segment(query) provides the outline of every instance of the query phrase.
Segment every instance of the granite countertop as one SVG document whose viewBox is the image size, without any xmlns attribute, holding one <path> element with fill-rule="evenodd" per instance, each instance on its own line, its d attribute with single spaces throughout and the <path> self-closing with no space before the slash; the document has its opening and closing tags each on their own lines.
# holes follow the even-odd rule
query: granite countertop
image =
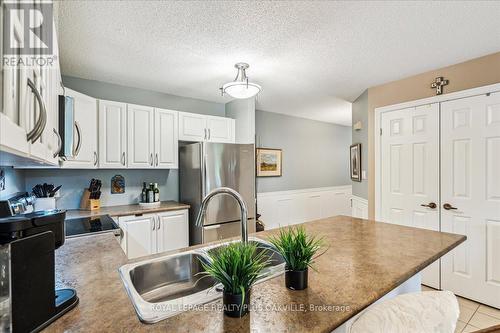
<svg viewBox="0 0 500 333">
<path fill-rule="evenodd" d="M 189 209 L 190 207 L 189 205 L 181 203 L 174 201 L 162 201 L 158 207 L 152 208 L 141 208 L 138 204 L 122 205 L 116 206 L 102 207 L 98 210 L 93 211 L 87 210 L 67 210 L 66 219 L 77 218 L 101 215 L 120 216 L 132 215 L 139 214 L 143 214 L 176 210 Z"/>
<path fill-rule="evenodd" d="M 303 291 L 290 291 L 284 287 L 284 275 L 263 282 L 252 290 L 251 305 L 258 309 L 241 319 L 227 318 L 219 311 L 207 307 L 204 311 L 189 311 L 152 325 L 144 324 L 140 322 L 124 289 L 117 269 L 128 261 L 118 244 L 111 234 L 69 239 L 56 253 L 56 287 L 74 287 L 80 299 L 78 306 L 46 328 L 45 332 L 87 332 L 91 331 L 112 332 L 260 332 L 330 332 L 337 327 L 465 240 L 464 236 L 377 222 L 341 216 L 303 223 L 308 232 L 323 236 L 329 247 L 325 254 L 316 259 L 315 267 L 319 271 L 309 270 L 309 288 Z M 334 306 L 329 308 L 316 308 L 323 311 L 299 311 L 303 305 L 308 309 L 311 304 L 318 306 Z M 266 238 L 277 230 L 258 232 L 257 237 Z M 222 304 L 221 299 L 213 304 Z"/>
</svg>

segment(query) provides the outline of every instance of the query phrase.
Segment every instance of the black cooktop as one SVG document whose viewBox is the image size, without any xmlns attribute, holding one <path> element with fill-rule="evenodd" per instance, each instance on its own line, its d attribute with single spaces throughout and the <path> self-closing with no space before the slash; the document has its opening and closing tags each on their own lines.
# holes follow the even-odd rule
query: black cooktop
<svg viewBox="0 0 500 333">
<path fill-rule="evenodd" d="M 73 218 L 65 220 L 65 233 L 67 238 L 94 234 L 106 232 L 112 232 L 117 231 L 120 229 L 109 215 L 99 215 L 101 216 L 96 216 L 81 218 Z"/>
</svg>

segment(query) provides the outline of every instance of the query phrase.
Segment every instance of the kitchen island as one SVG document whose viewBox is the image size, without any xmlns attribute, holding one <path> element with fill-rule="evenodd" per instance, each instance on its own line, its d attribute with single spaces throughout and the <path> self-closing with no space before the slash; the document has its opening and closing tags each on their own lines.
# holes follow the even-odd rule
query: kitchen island
<svg viewBox="0 0 500 333">
<path fill-rule="evenodd" d="M 365 308 L 416 277 L 421 270 L 464 241 L 466 236 L 444 233 L 342 216 L 338 216 L 302 224 L 309 233 L 323 236 L 329 247 L 326 252 L 315 261 L 317 271 L 309 270 L 309 288 L 302 291 L 290 291 L 284 287 L 284 275 L 262 282 L 253 288 L 251 298 L 252 312 L 241 319 L 227 318 L 216 308 L 223 303 L 220 299 L 195 311 L 188 311 L 151 325 L 140 322 L 127 295 L 117 269 L 128 261 L 113 236 L 108 234 L 70 239 L 56 253 L 56 287 L 71 287 L 76 289 L 81 301 L 78 306 L 46 328 L 45 332 L 160 332 L 314 332 L 330 332 L 342 325 Z M 278 230 L 259 232 L 253 236 L 265 239 Z M 162 256 L 166 253 L 147 257 L 148 258 Z M 183 252 L 179 250 L 168 253 Z"/>
</svg>

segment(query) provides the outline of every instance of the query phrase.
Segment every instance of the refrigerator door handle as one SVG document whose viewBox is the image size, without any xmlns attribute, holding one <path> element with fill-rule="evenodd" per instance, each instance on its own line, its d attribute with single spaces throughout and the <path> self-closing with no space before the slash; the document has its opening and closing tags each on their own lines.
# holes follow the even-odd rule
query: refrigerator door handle
<svg viewBox="0 0 500 333">
<path fill-rule="evenodd" d="M 221 225 L 219 224 L 215 225 L 211 225 L 202 227 L 206 230 L 217 229 L 221 227 Z"/>
</svg>

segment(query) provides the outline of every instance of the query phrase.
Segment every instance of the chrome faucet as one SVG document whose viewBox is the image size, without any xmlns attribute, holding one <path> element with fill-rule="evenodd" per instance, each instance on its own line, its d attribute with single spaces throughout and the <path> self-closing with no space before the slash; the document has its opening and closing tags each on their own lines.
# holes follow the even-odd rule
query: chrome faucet
<svg viewBox="0 0 500 333">
<path fill-rule="evenodd" d="M 213 190 L 209 193 L 206 196 L 203 200 L 196 220 L 196 225 L 202 228 L 203 224 L 203 220 L 205 216 L 207 207 L 208 204 L 213 197 L 220 194 L 230 195 L 237 201 L 240 207 L 241 213 L 241 237 L 243 243 L 248 243 L 247 220 L 247 207 L 241 195 L 236 191 L 230 188 L 226 187 L 221 187 Z"/>
</svg>

